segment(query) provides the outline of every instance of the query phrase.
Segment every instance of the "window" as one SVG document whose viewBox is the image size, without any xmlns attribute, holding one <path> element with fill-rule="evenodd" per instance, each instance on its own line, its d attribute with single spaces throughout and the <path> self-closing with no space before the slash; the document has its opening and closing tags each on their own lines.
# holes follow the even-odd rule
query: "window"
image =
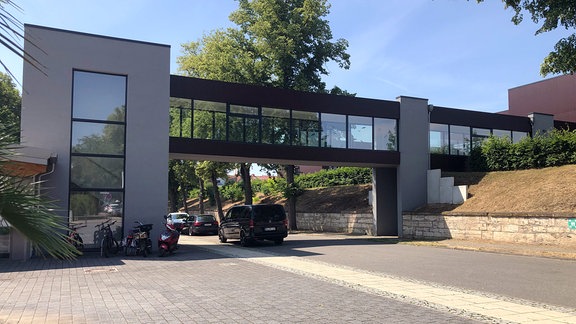
<svg viewBox="0 0 576 324">
<path fill-rule="evenodd" d="M 374 150 L 382 150 L 397 151 L 397 121 L 394 119 L 374 118 Z"/>
<path fill-rule="evenodd" d="M 293 145 L 307 146 L 311 146 L 318 147 L 319 145 L 320 126 L 319 121 L 319 113 L 315 112 L 296 111 L 292 111 L 292 127 Z"/>
<path fill-rule="evenodd" d="M 449 133 L 448 129 L 449 129 L 448 125 L 442 124 L 438 124 L 430 123 L 430 153 L 437 154 L 449 154 Z"/>
<path fill-rule="evenodd" d="M 170 136 L 177 137 L 184 137 L 188 138 L 192 137 L 192 106 L 191 99 L 178 98 L 170 97 Z"/>
<path fill-rule="evenodd" d="M 513 131 L 512 132 L 512 137 L 513 143 L 517 143 L 519 142 L 523 139 L 527 137 L 529 137 L 529 135 L 527 132 Z"/>
<path fill-rule="evenodd" d="M 268 108 L 262 107 L 262 143 L 267 144 L 290 144 L 290 110 L 284 109 Z"/>
<path fill-rule="evenodd" d="M 509 130 L 502 130 L 494 129 L 492 132 L 493 136 L 502 138 L 506 138 L 506 137 L 511 140 L 512 138 L 511 131 Z"/>
<path fill-rule="evenodd" d="M 259 109 L 255 107 L 234 105 L 230 105 L 229 124 L 229 128 L 228 141 L 237 141 L 249 143 L 258 143 L 260 138 L 259 131 Z"/>
<path fill-rule="evenodd" d="M 455 155 L 469 155 L 470 151 L 470 140 L 471 142 L 470 133 L 470 127 L 462 126 L 450 125 L 449 130 L 450 128 L 450 153 L 448 154 Z"/>
<path fill-rule="evenodd" d="M 480 147 L 485 140 L 490 137 L 491 133 L 490 129 L 474 128 L 472 128 L 472 148 L 479 147 Z"/>
<path fill-rule="evenodd" d="M 354 149 L 372 149 L 373 134 L 372 117 L 349 116 L 349 124 L 348 128 L 349 132 L 349 140 L 348 147 Z"/>
<path fill-rule="evenodd" d="M 346 115 L 341 115 L 325 113 L 321 114 L 322 126 L 321 145 L 322 147 L 341 148 L 346 148 Z"/>
<path fill-rule="evenodd" d="M 95 225 L 102 219 L 117 217 L 117 227 L 122 226 L 124 189 L 124 175 L 126 120 L 126 89 L 127 77 L 123 76 L 82 71 L 73 71 L 72 109 L 70 159 L 69 208 L 72 221 L 94 220 L 88 224 L 95 227 L 87 230 L 96 231 Z M 95 247 L 98 243 L 96 236 L 91 243 L 87 238 L 84 242 L 87 247 Z"/>
<path fill-rule="evenodd" d="M 203 139 L 226 140 L 226 103 L 206 101 L 194 100 L 194 106 L 193 117 L 194 121 L 193 126 L 193 138 Z"/>
</svg>

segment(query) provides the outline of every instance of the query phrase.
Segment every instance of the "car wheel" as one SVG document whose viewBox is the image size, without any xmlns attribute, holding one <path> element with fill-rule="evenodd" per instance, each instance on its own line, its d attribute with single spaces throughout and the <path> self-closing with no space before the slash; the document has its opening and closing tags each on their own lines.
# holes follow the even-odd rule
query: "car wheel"
<svg viewBox="0 0 576 324">
<path fill-rule="evenodd" d="M 226 243 L 227 241 L 227 239 L 222 232 L 223 231 L 220 231 L 218 232 L 219 240 L 221 243 Z"/>
<path fill-rule="evenodd" d="M 248 239 L 243 231 L 242 233 L 241 231 L 240 238 L 240 245 L 243 247 L 247 247 L 249 244 Z"/>
<path fill-rule="evenodd" d="M 283 240 L 285 239 L 282 238 L 274 240 L 274 244 L 277 245 L 281 245 L 283 244 Z"/>
</svg>

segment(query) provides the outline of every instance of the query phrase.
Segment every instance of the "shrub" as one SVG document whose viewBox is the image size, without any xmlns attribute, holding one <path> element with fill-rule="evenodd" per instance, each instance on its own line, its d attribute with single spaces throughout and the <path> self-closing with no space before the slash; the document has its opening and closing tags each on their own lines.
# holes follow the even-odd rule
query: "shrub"
<svg viewBox="0 0 576 324">
<path fill-rule="evenodd" d="M 372 182 L 372 168 L 348 167 L 341 167 L 335 169 L 323 170 L 313 173 L 296 176 L 295 182 L 303 189 L 320 187 L 327 187 L 341 185 L 354 185 L 370 183 Z"/>
</svg>

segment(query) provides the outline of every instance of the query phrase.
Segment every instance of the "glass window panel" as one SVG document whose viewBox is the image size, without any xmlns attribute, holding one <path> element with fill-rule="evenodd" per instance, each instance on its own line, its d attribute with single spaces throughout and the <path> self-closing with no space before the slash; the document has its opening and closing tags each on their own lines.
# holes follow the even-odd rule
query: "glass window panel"
<svg viewBox="0 0 576 324">
<path fill-rule="evenodd" d="M 244 140 L 244 117 L 229 116 L 229 140 L 232 141 L 243 142 Z"/>
<path fill-rule="evenodd" d="M 213 139 L 216 140 L 226 140 L 226 113 L 219 112 L 215 112 L 213 118 L 214 123 L 213 132 Z"/>
<path fill-rule="evenodd" d="M 319 114 L 315 112 L 292 111 L 292 123 L 293 143 L 294 145 L 319 147 L 320 126 L 319 121 Z"/>
<path fill-rule="evenodd" d="M 79 153 L 104 154 L 109 154 L 124 155 L 124 148 L 125 126 L 116 124 L 77 122 L 73 122 L 72 129 L 72 153 Z"/>
<path fill-rule="evenodd" d="M 372 142 L 373 138 L 372 127 L 372 117 L 349 116 L 349 142 L 348 147 L 354 149 L 372 149 Z"/>
<path fill-rule="evenodd" d="M 469 155 L 470 151 L 470 127 L 464 126 L 460 126 L 450 125 L 450 155 Z"/>
<path fill-rule="evenodd" d="M 220 112 L 226 112 L 226 103 L 218 102 L 206 101 L 198 100 L 194 100 L 194 110 L 202 110 Z"/>
<path fill-rule="evenodd" d="M 78 71 L 74 71 L 73 108 L 73 118 L 91 119 L 96 120 L 125 121 L 126 92 L 126 77 L 122 76 Z"/>
<path fill-rule="evenodd" d="M 382 150 L 397 151 L 397 121 L 394 119 L 374 118 L 374 150 Z"/>
<path fill-rule="evenodd" d="M 510 130 L 502 130 L 494 129 L 492 132 L 493 136 L 502 138 L 506 137 L 510 139 L 512 138 Z"/>
<path fill-rule="evenodd" d="M 290 140 L 290 127 L 289 110 L 287 115 L 283 113 L 277 113 L 273 111 L 266 111 L 264 107 L 262 110 L 263 115 L 262 120 L 262 143 L 269 144 L 289 144 Z M 278 109 L 273 109 L 278 111 Z"/>
<path fill-rule="evenodd" d="M 444 124 L 440 124 L 430 123 L 430 153 L 435 154 L 449 154 L 449 134 L 448 129 L 449 129 L 448 125 Z"/>
<path fill-rule="evenodd" d="M 248 143 L 258 143 L 259 141 L 259 119 L 257 118 L 245 118 L 245 125 L 244 129 L 245 133 L 245 139 L 244 141 Z"/>
<path fill-rule="evenodd" d="M 250 143 L 257 143 L 259 140 L 259 122 L 258 118 L 253 118 L 233 116 L 229 116 L 229 140 L 234 141 Z"/>
<path fill-rule="evenodd" d="M 346 148 L 346 115 L 341 115 L 325 113 L 321 114 L 322 124 L 321 147 Z"/>
<path fill-rule="evenodd" d="M 190 138 L 192 132 L 191 127 L 192 119 L 192 109 L 191 111 L 192 99 L 170 97 L 170 136 L 177 137 L 185 137 Z"/>
<path fill-rule="evenodd" d="M 478 147 L 482 145 L 482 144 L 486 139 L 490 137 L 491 133 L 490 129 L 476 128 L 472 128 L 472 148 Z"/>
<path fill-rule="evenodd" d="M 174 137 L 180 137 L 181 135 L 181 110 L 178 108 L 170 108 L 170 121 L 169 132 L 169 136 Z"/>
<path fill-rule="evenodd" d="M 262 116 L 274 117 L 281 118 L 290 118 L 290 110 L 285 109 L 269 108 L 263 107 L 262 110 Z"/>
<path fill-rule="evenodd" d="M 246 106 L 234 105 L 230 105 L 230 113 L 233 114 L 255 115 L 258 115 L 258 108 L 256 107 Z"/>
<path fill-rule="evenodd" d="M 205 139 L 212 139 L 214 131 L 214 114 L 212 111 L 198 110 L 194 110 L 194 138 Z"/>
<path fill-rule="evenodd" d="M 170 97 L 170 107 L 172 108 L 187 109 L 191 109 L 192 107 L 192 100 L 190 99 L 184 98 Z"/>
<path fill-rule="evenodd" d="M 523 139 L 529 136 L 530 135 L 526 132 L 513 131 L 512 134 L 513 143 L 517 143 L 521 141 Z"/>
<path fill-rule="evenodd" d="M 123 184 L 124 158 L 99 157 L 73 156 L 71 158 L 70 183 L 71 189 L 78 188 L 100 188 L 123 189 Z"/>
<path fill-rule="evenodd" d="M 100 239 L 97 234 L 97 229 L 96 225 L 100 224 L 108 219 L 116 220 L 116 222 L 111 228 L 116 239 L 120 242 L 122 235 L 122 217 L 124 209 L 123 206 L 123 192 L 95 191 L 79 191 L 70 193 L 70 210 L 72 217 L 71 222 L 82 222 L 88 226 L 78 229 L 79 233 L 83 240 L 85 248 L 99 247 Z"/>
</svg>

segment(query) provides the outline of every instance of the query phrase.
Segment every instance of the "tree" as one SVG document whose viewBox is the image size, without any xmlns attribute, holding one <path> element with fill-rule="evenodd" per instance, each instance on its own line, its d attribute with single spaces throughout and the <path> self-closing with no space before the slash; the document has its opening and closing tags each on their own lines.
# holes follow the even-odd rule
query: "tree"
<svg viewBox="0 0 576 324">
<path fill-rule="evenodd" d="M 527 11 L 531 16 L 533 22 L 539 24 L 542 20 L 542 24 L 535 34 L 536 35 L 554 30 L 560 25 L 568 30 L 576 27 L 576 3 L 572 1 L 540 0 L 503 0 L 506 8 L 512 8 L 515 13 L 511 20 L 514 24 L 519 25 L 524 19 L 523 10 Z M 555 46 L 553 52 L 550 52 L 541 65 L 540 72 L 543 77 L 549 74 L 573 74 L 576 70 L 576 33 L 564 38 L 560 39 Z M 478 0 L 479 3 L 485 0 Z"/>
<path fill-rule="evenodd" d="M 221 221 L 224 217 L 223 213 L 222 204 L 219 191 L 218 182 L 218 177 L 226 177 L 228 172 L 233 166 L 229 163 L 209 161 L 204 161 L 198 163 L 196 167 L 196 172 L 199 177 L 206 181 L 210 181 L 212 183 L 214 191 L 214 197 L 216 202 L 218 213 L 218 220 Z"/>
<path fill-rule="evenodd" d="M 186 75 L 208 79 L 323 93 L 348 94 L 345 90 L 335 87 L 329 91 L 321 77 L 329 74 L 325 64 L 331 61 L 337 62 L 340 68 L 348 69 L 350 65 L 350 57 L 346 50 L 349 43 L 343 39 L 332 41 L 332 33 L 328 21 L 323 18 L 328 15 L 330 6 L 326 0 L 237 0 L 240 7 L 228 17 L 239 27 L 214 31 L 204 36 L 201 40 L 182 45 L 183 55 L 178 57 L 179 71 Z M 289 208 L 289 220 L 291 229 L 297 229 L 295 209 Z M 295 196 L 291 196 L 291 206 L 295 204 Z M 245 189 L 251 186 L 245 181 Z M 293 166 L 287 166 L 288 170 L 293 170 Z"/>
<path fill-rule="evenodd" d="M 20 136 L 19 132 L 20 124 L 21 98 L 19 93 L 15 85 L 9 75 L 0 72 L 0 121 L 6 125 L 12 125 L 13 127 L 9 134 L 11 141 L 18 142 Z"/>
</svg>

